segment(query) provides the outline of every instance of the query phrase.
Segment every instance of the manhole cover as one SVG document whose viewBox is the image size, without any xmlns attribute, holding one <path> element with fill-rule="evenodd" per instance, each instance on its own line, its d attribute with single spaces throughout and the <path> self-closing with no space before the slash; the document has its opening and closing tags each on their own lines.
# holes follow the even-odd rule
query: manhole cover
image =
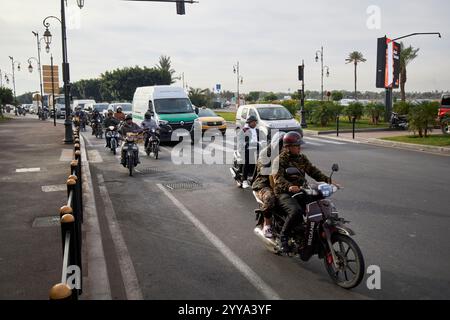
<svg viewBox="0 0 450 320">
<path fill-rule="evenodd" d="M 164 186 L 171 190 L 188 190 L 197 189 L 202 187 L 202 184 L 194 181 L 183 181 L 185 182 L 168 183 L 164 184 Z"/>
<path fill-rule="evenodd" d="M 55 227 L 60 225 L 60 220 L 59 216 L 52 216 L 48 217 L 39 217 L 34 219 L 32 226 L 34 228 L 51 227 Z"/>
</svg>

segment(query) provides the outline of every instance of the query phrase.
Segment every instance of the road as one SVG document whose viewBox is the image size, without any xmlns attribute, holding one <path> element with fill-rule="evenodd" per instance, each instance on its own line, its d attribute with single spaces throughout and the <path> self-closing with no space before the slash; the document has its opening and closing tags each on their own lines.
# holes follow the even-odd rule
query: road
<svg viewBox="0 0 450 320">
<path fill-rule="evenodd" d="M 343 290 L 331 282 L 321 261 L 316 258 L 307 263 L 274 255 L 267 251 L 253 233 L 255 201 L 250 191 L 236 188 L 229 172 L 230 164 L 174 164 L 171 155 L 180 145 L 164 145 L 158 161 L 141 154 L 141 163 L 134 177 L 129 177 L 116 156 L 104 148 L 104 141 L 94 138 L 89 130 L 83 135 L 86 140 L 109 274 L 112 297 L 118 300 L 138 295 L 146 299 L 420 299 L 450 299 L 450 201 L 448 195 L 449 157 L 329 140 L 325 138 L 307 137 L 304 152 L 322 171 L 329 172 L 333 163 L 340 164 L 340 170 L 334 177 L 345 188 L 335 195 L 334 199 L 342 216 L 351 221 L 351 226 L 357 233 L 355 239 L 361 247 L 367 266 L 376 265 L 381 268 L 382 290 L 369 290 L 366 286 L 367 275 L 359 287 L 350 291 Z M 224 144 L 216 152 L 230 162 L 232 155 L 232 144 Z M 202 159 L 202 148 L 184 154 Z"/>
</svg>

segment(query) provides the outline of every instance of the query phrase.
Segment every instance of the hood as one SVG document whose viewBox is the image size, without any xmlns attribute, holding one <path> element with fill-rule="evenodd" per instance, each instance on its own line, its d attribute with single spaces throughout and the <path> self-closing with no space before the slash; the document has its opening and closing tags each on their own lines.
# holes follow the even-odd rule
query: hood
<svg viewBox="0 0 450 320">
<path fill-rule="evenodd" d="M 170 122 L 168 123 L 181 122 L 179 121 L 192 122 L 199 117 L 194 113 L 183 113 L 181 114 L 158 114 L 159 121 L 160 120 L 165 120 Z"/>
<path fill-rule="evenodd" d="M 199 117 L 199 120 L 203 122 L 217 122 L 221 121 L 224 122 L 225 120 L 221 117 Z"/>
<path fill-rule="evenodd" d="M 275 129 L 297 128 L 300 128 L 300 125 L 297 120 L 293 119 L 288 119 L 290 120 L 262 120 L 258 122 L 258 127 L 261 126 L 270 126 L 270 128 Z"/>
</svg>

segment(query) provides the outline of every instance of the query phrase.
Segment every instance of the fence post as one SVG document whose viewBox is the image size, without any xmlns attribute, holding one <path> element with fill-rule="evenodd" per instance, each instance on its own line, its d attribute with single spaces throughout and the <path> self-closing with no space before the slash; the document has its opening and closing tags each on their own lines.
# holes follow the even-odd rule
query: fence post
<svg viewBox="0 0 450 320">
<path fill-rule="evenodd" d="M 64 257 L 68 254 L 68 258 L 67 262 L 64 258 L 63 267 L 62 282 L 67 284 L 67 268 L 70 266 L 80 266 L 78 259 L 78 248 L 76 236 L 76 221 L 75 217 L 71 214 L 67 214 L 61 217 L 61 226 L 63 242 L 64 247 L 63 254 Z M 79 293 L 77 287 L 72 289 L 72 295 L 73 299 L 77 299 Z M 66 236 L 69 231 L 70 237 L 68 248 L 66 248 Z M 66 250 L 69 249 L 66 254 Z"/>
<path fill-rule="evenodd" d="M 49 299 L 52 300 L 60 300 L 58 301 L 67 300 L 73 300 L 72 293 L 72 291 L 68 285 L 63 283 L 61 283 L 54 285 L 51 289 L 49 295 Z"/>
</svg>

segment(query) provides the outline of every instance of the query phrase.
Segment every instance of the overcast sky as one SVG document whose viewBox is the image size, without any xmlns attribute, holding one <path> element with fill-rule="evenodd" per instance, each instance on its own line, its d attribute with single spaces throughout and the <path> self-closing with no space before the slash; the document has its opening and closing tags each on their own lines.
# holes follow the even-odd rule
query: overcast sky
<svg viewBox="0 0 450 320">
<path fill-rule="evenodd" d="M 450 2 L 446 0 L 400 0 L 396 1 L 334 0 L 202 0 L 197 4 L 186 4 L 186 16 L 176 15 L 175 3 L 137 2 L 114 0 L 85 0 L 85 7 L 80 11 L 76 5 L 76 0 L 68 0 L 69 9 L 68 52 L 72 82 L 82 79 L 98 77 L 103 71 L 130 66 L 154 66 L 162 54 L 170 56 L 177 75 L 184 73 L 187 84 L 192 87 L 211 88 L 219 82 L 225 90 L 236 91 L 236 77 L 232 69 L 238 60 L 244 81 L 240 91 L 246 92 L 254 90 L 293 92 L 299 88 L 300 83 L 297 79 L 297 66 L 304 58 L 306 67 L 306 90 L 320 90 L 320 64 L 314 60 L 316 50 L 323 46 L 325 65 L 330 66 L 330 77 L 325 79 L 325 90 L 345 89 L 353 90 L 353 65 L 345 65 L 345 59 L 352 50 L 363 52 L 368 61 L 358 67 L 359 89 L 375 91 L 376 48 L 377 38 L 387 35 L 393 38 L 415 32 L 441 32 L 443 37 L 431 36 L 419 36 L 406 39 L 406 43 L 420 48 L 419 57 L 409 65 L 408 91 L 450 90 L 450 21 Z M 16 73 L 16 94 L 39 90 L 37 72 L 28 73 L 26 59 L 37 56 L 36 40 L 30 31 L 45 31 L 41 21 L 48 15 L 60 16 L 60 0 L 0 0 L 0 70 L 11 73 L 10 55 L 22 63 L 22 71 Z M 53 35 L 52 50 L 56 63 L 61 64 L 61 39 L 60 26 L 57 20 L 50 20 Z M 42 54 L 43 64 L 49 64 L 50 59 L 43 49 Z M 379 21 L 371 5 L 380 10 Z"/>
</svg>

